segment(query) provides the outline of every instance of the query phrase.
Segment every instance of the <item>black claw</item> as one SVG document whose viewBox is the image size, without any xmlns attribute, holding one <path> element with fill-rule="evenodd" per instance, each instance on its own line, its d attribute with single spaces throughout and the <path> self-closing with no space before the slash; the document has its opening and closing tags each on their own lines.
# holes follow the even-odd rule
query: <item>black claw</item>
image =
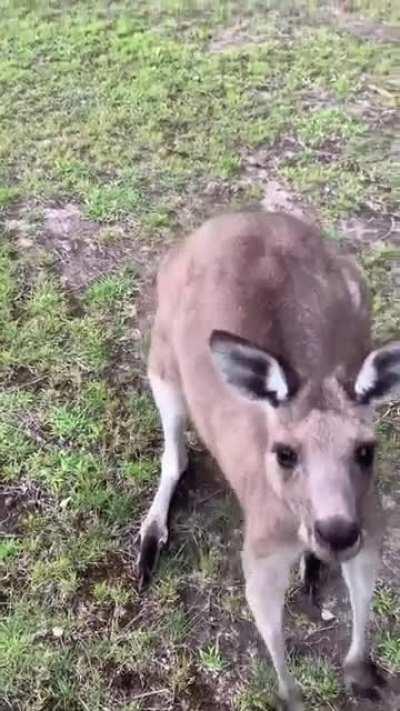
<svg viewBox="0 0 400 711">
<path fill-rule="evenodd" d="M 381 699 L 381 695 L 377 688 L 373 687 L 369 688 L 364 687 L 358 684 L 354 683 L 351 687 L 351 692 L 353 696 L 363 699 L 375 702 L 379 702 Z"/>
<path fill-rule="evenodd" d="M 368 661 L 369 672 L 374 681 L 374 684 L 379 687 L 383 687 L 387 685 L 387 682 L 385 677 L 381 670 L 376 663 L 371 660 Z"/>
<path fill-rule="evenodd" d="M 346 670 L 347 685 L 353 695 L 373 701 L 377 701 L 381 700 L 382 696 L 381 690 L 385 687 L 387 683 L 385 677 L 377 665 L 370 660 L 350 667 Z"/>
<path fill-rule="evenodd" d="M 148 585 L 150 581 L 158 561 L 160 550 L 159 536 L 152 531 L 149 531 L 141 541 L 139 558 L 138 563 L 138 575 L 139 579 L 138 586 L 140 592 Z"/>
<path fill-rule="evenodd" d="M 305 566 L 304 575 L 304 591 L 307 596 L 314 605 L 319 606 L 319 597 L 321 577 L 321 573 L 323 565 L 322 561 L 316 557 L 313 553 L 306 553 L 304 559 Z"/>
</svg>

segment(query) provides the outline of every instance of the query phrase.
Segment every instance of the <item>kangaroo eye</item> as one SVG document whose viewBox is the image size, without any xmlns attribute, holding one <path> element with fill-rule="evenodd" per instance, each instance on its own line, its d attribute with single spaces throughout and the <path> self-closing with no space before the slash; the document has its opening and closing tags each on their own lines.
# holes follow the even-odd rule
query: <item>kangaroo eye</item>
<svg viewBox="0 0 400 711">
<path fill-rule="evenodd" d="M 373 463 L 374 459 L 375 451 L 375 445 L 372 443 L 366 443 L 358 446 L 355 451 L 355 460 L 360 467 L 366 468 L 371 467 Z"/>
<path fill-rule="evenodd" d="M 293 469 L 296 465 L 298 461 L 298 456 L 295 450 L 290 447 L 286 445 L 281 445 L 277 444 L 274 448 L 276 454 L 277 460 L 280 466 L 285 469 Z"/>
</svg>

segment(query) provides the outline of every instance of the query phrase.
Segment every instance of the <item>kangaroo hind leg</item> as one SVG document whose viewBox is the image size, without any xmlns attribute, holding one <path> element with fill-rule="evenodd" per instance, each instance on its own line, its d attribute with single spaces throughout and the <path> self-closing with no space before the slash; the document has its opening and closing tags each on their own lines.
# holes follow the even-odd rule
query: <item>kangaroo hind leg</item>
<svg viewBox="0 0 400 711">
<path fill-rule="evenodd" d="M 153 372 L 149 372 L 149 377 L 152 391 L 160 416 L 164 440 L 164 447 L 161 462 L 161 475 L 158 487 L 148 512 L 141 525 L 139 561 L 138 559 L 139 585 L 140 589 L 148 583 L 157 564 L 160 552 L 168 538 L 168 515 L 171 501 L 177 484 L 187 465 L 188 460 L 184 434 L 186 422 L 186 405 L 179 384 L 174 380 L 163 379 Z"/>
</svg>

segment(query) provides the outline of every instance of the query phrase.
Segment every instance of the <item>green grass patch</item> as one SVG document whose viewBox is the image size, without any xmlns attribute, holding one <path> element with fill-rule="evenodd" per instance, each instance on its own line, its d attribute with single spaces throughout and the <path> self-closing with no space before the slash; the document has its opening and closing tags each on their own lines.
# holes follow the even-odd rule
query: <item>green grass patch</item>
<svg viewBox="0 0 400 711">
<path fill-rule="evenodd" d="M 387 584 L 381 584 L 376 589 L 373 601 L 373 609 L 379 620 L 385 623 L 388 619 L 392 619 L 395 622 L 400 622 L 400 596 L 397 590 Z"/>
<path fill-rule="evenodd" d="M 250 676 L 247 682 L 239 692 L 235 700 L 235 708 L 238 711 L 273 711 L 276 707 L 276 699 L 274 696 L 274 692 L 276 684 L 271 667 L 260 661 L 253 661 Z"/>
<path fill-rule="evenodd" d="M 227 661 L 221 653 L 218 642 L 207 646 L 206 648 L 199 650 L 199 661 L 204 670 L 212 674 L 220 674 L 226 669 L 228 665 Z"/>
<path fill-rule="evenodd" d="M 384 341 L 397 338 L 398 322 L 400 311 L 400 298 L 398 292 L 395 288 L 393 271 L 400 259 L 400 249 L 381 243 L 377 243 L 372 249 L 363 251 L 362 262 L 373 298 L 374 327 L 377 340 Z"/>
<path fill-rule="evenodd" d="M 302 689 L 305 696 L 309 701 L 311 707 L 316 709 L 321 708 L 321 704 L 328 704 L 334 702 L 339 695 L 340 689 L 337 672 L 328 661 L 307 657 L 309 658 L 296 659 L 293 664 L 293 671 Z"/>
<path fill-rule="evenodd" d="M 265 18 L 256 4 L 250 17 L 255 34 L 259 23 L 267 28 L 257 44 L 239 44 L 220 52 L 207 52 L 207 44 L 233 20 L 235 5 L 223 2 L 219 14 L 204 3 L 203 13 L 192 3 L 164 4 L 162 13 L 154 2 L 134 13 L 126 2 L 109 12 L 100 1 L 88 3 L 78 2 L 61 12 L 50 12 L 40 3 L 21 17 L 11 4 L 3 9 L 2 40 L 5 51 L 0 66 L 0 83 L 10 99 L 1 110 L 0 144 L 6 157 L 5 169 L 10 181 L 18 174 L 17 187 L 20 197 L 71 197 L 87 206 L 88 215 L 99 221 L 113 220 L 132 214 L 157 230 L 164 226 L 170 201 L 184 188 L 194 187 L 202 179 L 227 179 L 239 174 L 242 150 L 277 140 L 293 129 L 311 151 L 330 139 L 339 137 L 344 144 L 366 129 L 361 122 L 351 121 L 339 107 L 311 112 L 301 96 L 310 89 L 327 91 L 340 100 L 354 96 L 364 85 L 366 74 L 373 73 L 376 81 L 390 72 L 394 61 L 388 48 L 364 42 L 330 28 L 302 28 L 288 45 L 281 42 L 275 28 L 279 18 Z M 196 14 L 199 23 L 181 41 L 186 15 Z M 352 205 L 344 200 L 340 211 L 348 211 Z M 366 186 L 361 196 L 369 195 Z M 18 35 L 13 31 L 18 21 Z"/>
<path fill-rule="evenodd" d="M 300 117 L 296 125 L 297 135 L 306 146 L 312 148 L 320 148 L 326 143 L 343 139 L 348 139 L 361 134 L 365 132 L 367 128 L 358 121 L 349 118 L 343 110 L 336 108 L 325 108 L 313 111 Z"/>
<path fill-rule="evenodd" d="M 363 176 L 348 169 L 340 162 L 336 162 L 326 165 L 313 162 L 311 154 L 307 153 L 299 158 L 297 165 L 283 167 L 281 173 L 303 194 L 307 197 L 309 202 L 313 204 L 319 204 L 322 212 L 332 220 L 361 207 L 365 194 L 365 188 Z"/>
<path fill-rule="evenodd" d="M 0 565 L 4 564 L 9 559 L 18 557 L 19 554 L 22 548 L 20 541 L 13 537 L 10 537 L 0 541 Z"/>
<path fill-rule="evenodd" d="M 19 196 L 19 192 L 18 188 L 12 187 L 8 187 L 0 186 L 0 210 L 8 206 L 14 202 Z"/>
<path fill-rule="evenodd" d="M 393 633 L 390 631 L 386 631 L 381 636 L 377 650 L 379 659 L 382 665 L 390 672 L 394 674 L 398 674 L 400 670 L 400 638 L 398 632 Z"/>
</svg>

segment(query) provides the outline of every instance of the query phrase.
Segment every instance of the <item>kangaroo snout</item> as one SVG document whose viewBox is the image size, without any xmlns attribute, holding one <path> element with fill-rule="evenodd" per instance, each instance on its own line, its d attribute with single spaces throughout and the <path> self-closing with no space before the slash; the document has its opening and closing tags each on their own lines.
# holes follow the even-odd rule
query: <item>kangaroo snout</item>
<svg viewBox="0 0 400 711">
<path fill-rule="evenodd" d="M 318 544 L 324 547 L 329 546 L 335 552 L 340 552 L 350 548 L 356 544 L 359 539 L 361 531 L 358 523 L 338 516 L 334 516 L 329 518 L 316 521 L 315 526 L 315 537 Z"/>
</svg>

